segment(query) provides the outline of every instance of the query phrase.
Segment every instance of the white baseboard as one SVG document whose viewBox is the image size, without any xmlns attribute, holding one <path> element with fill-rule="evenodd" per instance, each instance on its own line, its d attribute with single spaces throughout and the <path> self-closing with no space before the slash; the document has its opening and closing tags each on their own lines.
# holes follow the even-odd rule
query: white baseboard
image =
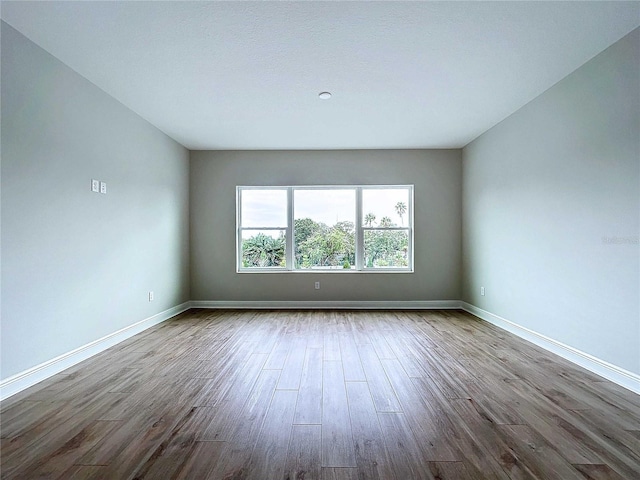
<svg viewBox="0 0 640 480">
<path fill-rule="evenodd" d="M 60 372 L 107 349 L 149 328 L 185 311 L 190 308 L 190 302 L 185 302 L 105 336 L 99 339 L 10 377 L 0 382 L 0 400 L 3 400 Z"/>
<path fill-rule="evenodd" d="M 191 308 L 228 309 L 365 309 L 388 310 L 403 309 L 407 310 L 414 309 L 460 309 L 460 302 L 456 300 L 447 300 L 443 301 L 191 301 Z"/>
<path fill-rule="evenodd" d="M 486 321 L 520 337 L 544 349 L 560 356 L 602 377 L 630 390 L 635 393 L 640 394 L 640 376 L 581 351 L 496 315 L 465 302 L 459 302 L 462 309 Z"/>
</svg>

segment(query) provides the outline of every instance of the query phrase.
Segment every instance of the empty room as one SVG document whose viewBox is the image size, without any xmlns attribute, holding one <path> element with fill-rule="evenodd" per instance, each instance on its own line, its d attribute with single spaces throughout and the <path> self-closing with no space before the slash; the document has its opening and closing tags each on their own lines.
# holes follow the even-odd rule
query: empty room
<svg viewBox="0 0 640 480">
<path fill-rule="evenodd" d="M 483 479 L 636 480 L 640 471 L 640 1 L 297 2 L 117 1 L 1 1 L 0 269 L 0 479 L 445 480 Z"/>
</svg>

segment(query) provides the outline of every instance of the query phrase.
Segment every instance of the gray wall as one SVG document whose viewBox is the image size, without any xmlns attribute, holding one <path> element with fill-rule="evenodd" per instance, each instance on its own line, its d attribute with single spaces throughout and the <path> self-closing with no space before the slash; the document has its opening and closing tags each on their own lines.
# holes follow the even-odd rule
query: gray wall
<svg viewBox="0 0 640 480">
<path fill-rule="evenodd" d="M 638 242 L 640 202 L 640 30 L 635 30 L 517 112 L 463 148 L 463 298 L 469 303 L 630 371 L 640 373 L 639 249 Z M 480 296 L 480 286 L 486 287 L 486 296 Z"/>
<path fill-rule="evenodd" d="M 274 300 L 313 301 L 456 300 L 460 298 L 461 268 L 461 150 L 390 151 L 199 151 L 191 153 L 191 290 L 193 300 Z M 235 258 L 235 233 L 236 185 L 328 185 L 333 184 L 414 184 L 415 217 L 415 274 L 345 273 L 273 273 L 236 273 Z M 316 291 L 313 286 L 315 280 L 321 280 L 321 289 Z"/>
<path fill-rule="evenodd" d="M 2 164 L 1 168 L 2 238 L 1 375 L 3 379 L 130 325 L 189 299 L 188 239 L 188 151 L 4 23 L 2 27 Z M 108 182 L 107 196 L 90 192 L 91 177 Z M 148 303 L 147 291 L 155 291 L 155 302 Z"/>
</svg>

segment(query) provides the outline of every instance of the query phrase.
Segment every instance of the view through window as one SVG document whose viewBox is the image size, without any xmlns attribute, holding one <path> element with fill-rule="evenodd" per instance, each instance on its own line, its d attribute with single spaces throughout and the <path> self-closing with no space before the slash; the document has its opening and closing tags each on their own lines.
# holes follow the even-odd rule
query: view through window
<svg viewBox="0 0 640 480">
<path fill-rule="evenodd" d="M 237 259 L 238 271 L 314 271 L 318 270 L 339 271 L 412 271 L 413 186 L 401 186 L 253 187 L 237 187 Z"/>
</svg>

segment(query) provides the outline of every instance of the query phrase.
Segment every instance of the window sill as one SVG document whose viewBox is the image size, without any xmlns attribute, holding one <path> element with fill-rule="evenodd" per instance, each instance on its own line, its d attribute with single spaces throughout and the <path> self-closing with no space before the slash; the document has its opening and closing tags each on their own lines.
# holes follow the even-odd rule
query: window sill
<svg viewBox="0 0 640 480">
<path fill-rule="evenodd" d="M 264 269 L 237 269 L 235 273 L 247 274 L 271 274 L 275 273 L 286 274 L 294 274 L 298 273 L 303 274 L 399 274 L 408 274 L 415 273 L 414 270 L 406 269 L 395 269 L 391 268 L 387 269 L 368 269 L 364 270 L 346 269 L 300 269 L 296 270 L 276 269 L 262 268 Z"/>
</svg>

